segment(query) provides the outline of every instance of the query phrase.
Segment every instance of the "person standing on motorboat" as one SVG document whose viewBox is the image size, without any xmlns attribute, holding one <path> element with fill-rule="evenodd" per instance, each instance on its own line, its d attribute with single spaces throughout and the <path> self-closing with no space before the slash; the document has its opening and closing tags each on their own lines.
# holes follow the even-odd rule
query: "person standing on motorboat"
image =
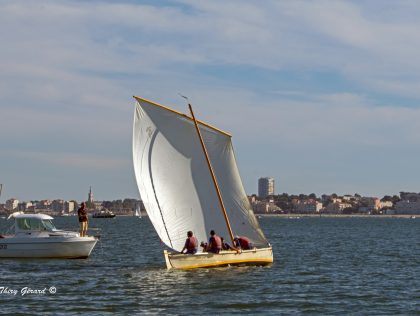
<svg viewBox="0 0 420 316">
<path fill-rule="evenodd" d="M 88 224 L 88 216 L 86 208 L 86 203 L 82 201 L 81 206 L 78 210 L 78 214 L 80 226 L 80 237 L 85 237 L 87 232 Z"/>
<path fill-rule="evenodd" d="M 184 250 L 186 250 L 185 254 L 195 254 L 197 251 L 198 245 L 198 241 L 196 237 L 194 236 L 192 231 L 188 231 L 187 236 L 187 240 L 186 238 L 185 244 L 182 250 L 181 249 L 181 253 L 184 253 Z"/>
</svg>

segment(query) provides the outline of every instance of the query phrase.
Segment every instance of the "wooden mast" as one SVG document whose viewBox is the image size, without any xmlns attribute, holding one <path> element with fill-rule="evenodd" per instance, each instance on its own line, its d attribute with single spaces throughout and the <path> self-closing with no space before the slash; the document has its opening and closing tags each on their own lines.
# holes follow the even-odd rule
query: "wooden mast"
<svg viewBox="0 0 420 316">
<path fill-rule="evenodd" d="M 232 245 L 234 245 L 234 237 L 226 210 L 217 181 L 213 168 L 210 161 L 206 147 L 202 138 L 202 136 L 196 119 L 193 112 L 192 107 L 190 103 L 188 103 L 189 109 L 193 119 L 198 136 L 207 162 L 208 166 L 217 194 L 220 206 L 225 219 L 228 230 L 229 233 L 232 241 Z"/>
</svg>

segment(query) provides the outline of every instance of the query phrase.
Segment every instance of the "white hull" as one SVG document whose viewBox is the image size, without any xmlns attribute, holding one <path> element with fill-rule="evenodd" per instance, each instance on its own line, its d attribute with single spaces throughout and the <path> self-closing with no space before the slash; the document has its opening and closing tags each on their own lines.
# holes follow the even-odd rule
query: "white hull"
<svg viewBox="0 0 420 316">
<path fill-rule="evenodd" d="M 238 254 L 236 251 L 223 251 L 218 254 L 208 253 L 200 253 L 192 255 L 175 253 L 170 253 L 165 250 L 164 253 L 166 264 L 168 269 L 187 269 L 204 268 L 225 266 L 234 265 L 265 265 L 273 263 L 273 256 L 272 247 L 264 248 L 249 250 L 244 250 Z"/>
<path fill-rule="evenodd" d="M 87 258 L 90 254 L 97 242 L 97 238 L 93 237 L 56 237 L 34 238 L 24 238 L 11 237 L 9 238 L 0 238 L 0 258 Z"/>
</svg>

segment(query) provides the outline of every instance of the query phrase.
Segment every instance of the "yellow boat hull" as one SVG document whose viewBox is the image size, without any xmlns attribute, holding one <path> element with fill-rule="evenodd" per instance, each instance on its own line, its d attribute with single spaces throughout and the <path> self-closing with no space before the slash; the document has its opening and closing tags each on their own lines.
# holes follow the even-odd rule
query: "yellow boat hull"
<svg viewBox="0 0 420 316">
<path fill-rule="evenodd" d="M 248 250 L 244 250 L 240 252 L 232 251 L 222 251 L 218 254 L 210 253 L 198 253 L 193 255 L 176 253 L 171 253 L 165 250 L 164 253 L 166 264 L 168 269 L 181 269 L 185 270 L 189 269 L 204 268 L 217 267 L 235 265 L 257 265 L 255 266 L 267 265 L 273 263 L 273 253 L 271 245 L 271 247 Z"/>
</svg>

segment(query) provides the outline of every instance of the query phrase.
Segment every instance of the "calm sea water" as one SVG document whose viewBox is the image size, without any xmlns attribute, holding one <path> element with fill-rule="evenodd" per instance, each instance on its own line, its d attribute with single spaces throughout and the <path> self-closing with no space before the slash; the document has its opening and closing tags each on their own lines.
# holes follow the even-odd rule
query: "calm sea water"
<svg viewBox="0 0 420 316">
<path fill-rule="evenodd" d="M 293 314 L 346 314 L 373 315 L 420 314 L 420 219 L 371 218 L 304 218 L 298 219 L 276 218 L 261 218 L 260 223 L 274 249 L 275 263 L 270 267 L 254 267 L 207 269 L 188 271 L 167 271 L 164 263 L 163 248 L 148 218 L 118 217 L 114 219 L 92 219 L 89 226 L 98 228 L 102 238 L 89 259 L 83 260 L 11 260 L 0 259 L 0 286 L 19 291 L 17 295 L 0 293 L 0 312 L 6 314 L 57 315 L 86 313 L 90 315 L 123 314 L 170 314 L 174 315 L 197 314 L 260 314 L 264 315 Z M 56 225 L 61 228 L 78 230 L 76 218 L 56 218 Z M 26 287 L 33 289 L 47 289 L 46 294 L 31 294 L 21 295 L 21 290 Z M 10 223 L 0 219 L 0 231 L 4 232 Z M 47 291 L 52 287 L 57 288 L 54 295 Z"/>
</svg>

